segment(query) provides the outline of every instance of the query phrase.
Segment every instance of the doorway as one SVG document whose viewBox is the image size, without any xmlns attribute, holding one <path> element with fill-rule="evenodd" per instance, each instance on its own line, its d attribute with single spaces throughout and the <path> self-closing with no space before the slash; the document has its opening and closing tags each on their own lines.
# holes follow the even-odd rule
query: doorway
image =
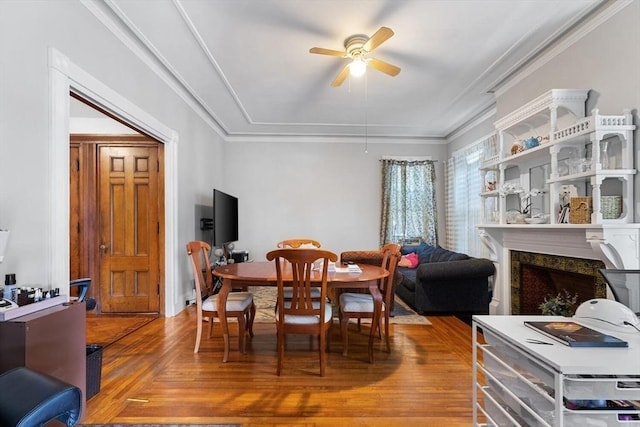
<svg viewBox="0 0 640 427">
<path fill-rule="evenodd" d="M 49 250 L 46 268 L 52 286 L 60 288 L 62 293 L 68 293 L 70 276 L 69 265 L 70 232 L 69 193 L 70 172 L 69 167 L 69 117 L 70 92 L 88 100 L 102 111 L 118 117 L 122 122 L 143 132 L 163 144 L 165 162 L 164 168 L 164 241 L 167 248 L 177 248 L 178 236 L 177 172 L 178 141 L 179 137 L 177 132 L 165 125 L 154 117 L 76 65 L 73 60 L 54 48 L 49 48 L 50 91 L 51 114 L 49 166 L 50 196 L 48 202 L 50 212 L 48 228 L 49 232 L 45 237 Z M 160 314 L 171 317 L 182 309 L 184 300 L 180 294 L 169 290 L 166 285 L 179 283 L 177 259 L 173 251 L 166 251 L 162 248 L 163 252 L 161 256 L 164 262 L 164 274 L 161 279 Z"/>
<path fill-rule="evenodd" d="M 70 140 L 70 278 L 89 277 L 93 280 L 89 295 L 96 300 L 99 313 L 159 313 L 164 266 L 163 261 L 164 200 L 163 193 L 163 145 L 145 135 L 80 135 L 72 134 Z"/>
</svg>

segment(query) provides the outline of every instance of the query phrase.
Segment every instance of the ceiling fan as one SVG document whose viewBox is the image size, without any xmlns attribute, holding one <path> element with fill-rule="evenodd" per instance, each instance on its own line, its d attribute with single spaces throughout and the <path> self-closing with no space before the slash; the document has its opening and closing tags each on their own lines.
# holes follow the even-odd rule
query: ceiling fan
<svg viewBox="0 0 640 427">
<path fill-rule="evenodd" d="M 365 73 L 368 66 L 391 76 L 397 76 L 401 69 L 396 66 L 378 59 L 368 57 L 368 54 L 395 34 L 390 28 L 385 27 L 381 27 L 373 36 L 369 37 L 360 34 L 351 36 L 344 41 L 345 51 L 340 51 L 316 47 L 311 48 L 309 52 L 315 54 L 320 54 L 339 57 L 353 60 L 347 64 L 333 81 L 330 86 L 336 87 L 341 85 L 349 74 L 355 77 L 361 76 Z"/>
</svg>

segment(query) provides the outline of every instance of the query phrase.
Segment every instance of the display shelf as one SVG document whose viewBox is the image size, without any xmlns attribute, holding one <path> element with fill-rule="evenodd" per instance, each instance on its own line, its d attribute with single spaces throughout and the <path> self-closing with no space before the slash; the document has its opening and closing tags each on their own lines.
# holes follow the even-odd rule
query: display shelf
<svg viewBox="0 0 640 427">
<path fill-rule="evenodd" d="M 514 174 L 525 194 L 534 187 L 543 189 L 545 193 L 543 205 L 550 219 L 550 224 L 566 224 L 560 221 L 559 214 L 563 207 L 568 205 L 568 196 L 561 200 L 565 194 L 592 198 L 592 209 L 588 224 L 625 223 L 634 223 L 634 159 L 633 134 L 635 130 L 630 110 L 624 110 L 622 115 L 601 115 L 598 109 L 592 110 L 591 115 L 585 117 L 585 104 L 589 90 L 553 89 L 512 112 L 495 123 L 498 152 L 497 157 L 492 151 L 490 157 L 481 162 L 480 172 L 484 182 L 492 173 L 496 178 L 494 186 L 498 193 L 498 201 L 493 212 L 483 212 L 480 226 L 493 223 L 510 224 L 515 216 L 508 213 L 514 209 L 507 201 L 508 196 L 502 189 L 506 183 L 514 181 Z M 603 216 L 602 196 L 616 196 L 621 198 L 622 206 L 617 217 Z M 535 185 L 531 183 L 531 169 L 545 167 L 548 174 L 541 182 Z M 524 150 L 523 140 L 536 136 L 541 140 L 537 146 Z M 496 195 L 486 188 L 479 196 L 485 200 Z"/>
<path fill-rule="evenodd" d="M 622 331 L 618 336 L 630 342 L 626 349 L 607 348 L 577 349 L 557 343 L 546 345 L 532 344 L 528 340 L 547 340 L 542 335 L 524 325 L 525 321 L 539 320 L 556 321 L 568 319 L 560 316 L 473 316 L 473 425 L 548 426 L 619 425 L 640 427 L 640 381 L 640 335 Z M 596 410 L 590 407 L 600 405 Z"/>
<path fill-rule="evenodd" d="M 498 190 L 490 190 L 492 191 L 487 191 L 480 193 L 480 196 L 483 197 L 498 197 L 500 194 Z"/>
</svg>

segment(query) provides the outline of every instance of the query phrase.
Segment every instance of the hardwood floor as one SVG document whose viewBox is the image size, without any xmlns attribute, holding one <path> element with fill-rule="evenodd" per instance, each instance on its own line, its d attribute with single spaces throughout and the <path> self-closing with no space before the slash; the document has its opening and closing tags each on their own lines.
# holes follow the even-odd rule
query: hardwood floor
<svg viewBox="0 0 640 427">
<path fill-rule="evenodd" d="M 222 363 L 222 342 L 219 325 L 215 325 L 213 338 L 203 338 L 199 354 L 193 354 L 195 327 L 195 310 L 191 307 L 172 319 L 159 318 L 104 349 L 101 391 L 88 402 L 83 424 L 204 424 L 225 423 L 246 426 L 415 426 L 470 426 L 472 419 L 471 327 L 454 317 L 428 317 L 433 325 L 392 325 L 392 350 L 390 354 L 383 351 L 383 343 L 377 340 L 374 365 L 368 363 L 366 326 L 359 334 L 354 326 L 350 329 L 349 356 L 343 358 L 338 324 L 334 324 L 330 333 L 331 348 L 328 356 L 326 377 L 320 377 L 317 350 L 310 351 L 308 336 L 289 336 L 282 376 L 276 376 L 276 345 L 275 326 L 271 324 L 255 324 L 255 337 L 249 341 L 246 355 L 237 352 L 236 324 L 231 324 L 232 348 L 229 363 Z"/>
</svg>

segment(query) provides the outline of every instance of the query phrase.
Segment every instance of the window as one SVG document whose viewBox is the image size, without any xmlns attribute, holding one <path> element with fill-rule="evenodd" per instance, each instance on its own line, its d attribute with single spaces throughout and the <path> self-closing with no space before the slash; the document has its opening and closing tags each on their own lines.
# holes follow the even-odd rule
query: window
<svg viewBox="0 0 640 427">
<path fill-rule="evenodd" d="M 437 223 L 435 189 L 435 173 L 434 160 L 408 160 L 382 159 L 383 180 L 382 213 L 380 239 L 381 245 L 390 242 L 404 243 L 410 241 L 420 240 L 432 245 L 437 245 Z"/>
<path fill-rule="evenodd" d="M 446 208 L 445 213 L 446 227 L 445 246 L 449 249 L 476 257 L 488 257 L 489 252 L 480 239 L 476 226 L 480 222 L 481 206 L 480 194 L 482 190 L 481 175 L 479 171 L 480 160 L 486 148 L 483 144 L 477 144 L 455 152 L 445 165 L 445 202 Z"/>
</svg>

